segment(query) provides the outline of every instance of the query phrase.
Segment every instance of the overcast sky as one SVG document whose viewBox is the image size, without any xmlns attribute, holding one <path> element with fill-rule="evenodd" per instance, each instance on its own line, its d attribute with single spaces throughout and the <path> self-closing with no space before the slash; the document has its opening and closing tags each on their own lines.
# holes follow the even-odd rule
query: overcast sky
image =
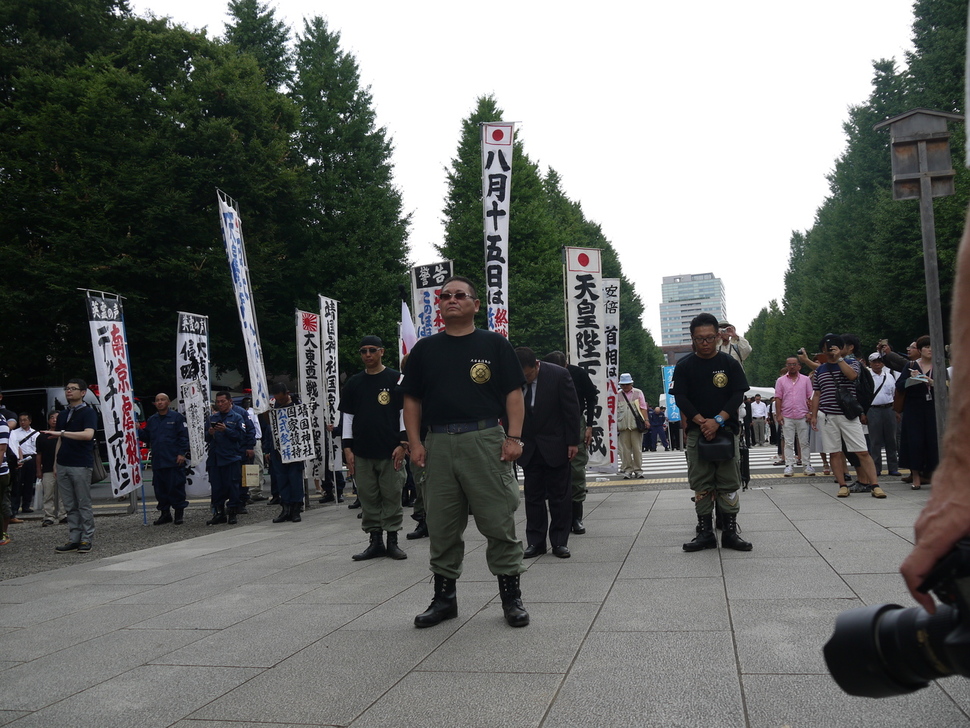
<svg viewBox="0 0 970 728">
<path fill-rule="evenodd" d="M 912 0 L 817 0 L 799 5 L 771 0 L 674 2 L 530 2 L 487 4 L 431 0 L 413 2 L 268 0 L 277 17 L 301 32 L 304 18 L 321 14 L 341 36 L 342 48 L 356 55 L 364 85 L 370 85 L 379 121 L 393 137 L 396 182 L 413 217 L 411 230 L 412 264 L 436 261 L 433 245 L 442 241 L 445 170 L 456 152 L 461 123 L 481 95 L 494 94 L 506 120 L 520 122 L 517 133 L 531 159 L 560 173 L 567 196 L 581 203 L 587 218 L 600 223 L 646 306 L 644 322 L 660 345 L 659 307 L 662 276 L 712 272 L 725 282 L 728 316 L 742 332 L 768 301 L 782 298 L 791 231 L 808 229 L 828 189 L 826 176 L 846 144 L 842 128 L 849 107 L 864 102 L 869 95 L 873 60 L 893 57 L 902 66 L 911 35 Z M 208 27 L 209 36 L 222 36 L 228 3 L 221 0 L 132 0 L 134 11 L 169 17 L 190 28 Z"/>
</svg>

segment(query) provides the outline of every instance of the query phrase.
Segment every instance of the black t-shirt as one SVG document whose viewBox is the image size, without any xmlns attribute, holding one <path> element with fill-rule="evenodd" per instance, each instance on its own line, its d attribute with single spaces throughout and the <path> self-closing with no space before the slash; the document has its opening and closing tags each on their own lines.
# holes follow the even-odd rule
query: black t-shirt
<svg viewBox="0 0 970 728">
<path fill-rule="evenodd" d="M 404 399 L 397 386 L 401 374 L 395 370 L 387 368 L 374 375 L 363 372 L 358 373 L 347 381 L 342 394 L 339 408 L 341 412 L 353 415 L 353 433 L 345 433 L 343 445 L 350 448 L 356 456 L 375 459 L 386 459 L 391 457 L 394 449 L 402 443 L 401 412 Z"/>
<path fill-rule="evenodd" d="M 704 359 L 692 354 L 678 362 L 674 371 L 671 389 L 690 429 L 698 427 L 691 419 L 698 414 L 710 420 L 723 410 L 731 416 L 725 423 L 734 431 L 738 431 L 737 411 L 748 388 L 748 383 L 741 365 L 729 355 L 719 352 L 712 359 Z"/>
<path fill-rule="evenodd" d="M 37 451 L 41 458 L 42 468 L 42 472 L 46 473 L 52 472 L 55 464 L 55 457 L 58 438 L 41 433 L 37 437 L 36 445 Z"/>
<path fill-rule="evenodd" d="M 512 391 L 522 386 L 525 381 L 520 364 L 510 343 L 498 333 L 477 329 L 465 336 L 450 336 L 444 332 L 419 340 L 415 345 L 407 362 L 401 387 L 404 393 L 422 399 L 422 425 L 444 425 L 504 417 L 506 397 Z"/>
</svg>

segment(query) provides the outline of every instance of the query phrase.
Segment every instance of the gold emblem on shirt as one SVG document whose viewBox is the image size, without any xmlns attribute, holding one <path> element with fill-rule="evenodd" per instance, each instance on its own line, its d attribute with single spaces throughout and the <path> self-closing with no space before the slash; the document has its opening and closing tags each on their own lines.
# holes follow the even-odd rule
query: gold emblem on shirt
<svg viewBox="0 0 970 728">
<path fill-rule="evenodd" d="M 728 378 L 726 374 L 722 372 L 719 372 L 714 375 L 713 380 L 713 384 L 718 388 L 724 388 L 728 382 Z"/>
<path fill-rule="evenodd" d="M 390 403 L 391 399 L 389 392 L 385 391 L 381 391 L 378 395 L 378 402 L 382 405 L 387 405 Z"/>
<path fill-rule="evenodd" d="M 489 366 L 484 363 L 474 363 L 470 370 L 470 376 L 473 382 L 477 384 L 485 384 L 490 380 L 491 374 Z"/>
</svg>

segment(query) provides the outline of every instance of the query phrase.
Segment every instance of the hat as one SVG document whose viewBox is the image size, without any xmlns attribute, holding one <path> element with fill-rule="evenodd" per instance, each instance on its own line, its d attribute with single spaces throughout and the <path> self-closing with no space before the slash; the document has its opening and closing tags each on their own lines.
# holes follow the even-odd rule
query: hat
<svg viewBox="0 0 970 728">
<path fill-rule="evenodd" d="M 880 353 L 876 352 L 870 354 L 868 358 L 869 361 L 882 360 L 882 357 Z"/>
<path fill-rule="evenodd" d="M 634 381 L 630 373 L 622 373 L 619 378 L 619 384 L 623 385 L 624 384 L 629 384 L 633 385 Z"/>
<path fill-rule="evenodd" d="M 373 335 L 367 335 L 362 338 L 360 344 L 361 347 L 368 346 L 374 346 L 380 348 L 384 348 L 384 345 L 380 337 Z"/>
<path fill-rule="evenodd" d="M 728 322 L 729 321 L 723 320 L 719 322 L 718 327 L 721 328 L 725 328 L 730 327 L 733 325 Z"/>
</svg>

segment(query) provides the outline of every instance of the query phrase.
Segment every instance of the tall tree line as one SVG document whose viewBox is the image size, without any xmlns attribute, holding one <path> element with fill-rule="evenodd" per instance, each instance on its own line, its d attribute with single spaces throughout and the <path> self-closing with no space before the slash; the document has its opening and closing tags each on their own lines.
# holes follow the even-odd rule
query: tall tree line
<svg viewBox="0 0 970 728">
<path fill-rule="evenodd" d="M 563 287 L 563 246 L 600 248 L 603 252 L 603 276 L 621 278 L 620 325 L 620 370 L 630 372 L 652 401 L 661 390 L 662 353 L 642 323 L 643 303 L 622 271 L 617 253 L 597 223 L 587 220 L 579 202 L 572 201 L 564 194 L 559 173 L 550 168 L 544 176 L 528 155 L 520 138 L 514 142 L 510 206 L 509 277 L 510 340 L 516 345 L 528 345 L 541 355 L 554 350 L 566 351 L 565 311 Z M 444 209 L 445 239 L 438 252 L 455 261 L 456 270 L 481 285 L 484 266 L 480 123 L 503 120 L 503 113 L 493 96 L 480 97 L 473 112 L 463 121 L 459 146 L 448 172 L 448 193 Z M 486 326 L 484 307 L 478 325 Z"/>
<path fill-rule="evenodd" d="M 785 359 L 803 346 L 813 352 L 825 332 L 859 334 L 866 352 L 873 351 L 878 340 L 886 337 L 897 350 L 928 331 L 922 242 L 918 200 L 896 201 L 892 200 L 889 132 L 872 128 L 885 119 L 918 107 L 963 115 L 967 9 L 966 0 L 917 0 L 914 5 L 913 50 L 907 53 L 905 68 L 885 59 L 875 61 L 871 93 L 865 102 L 851 109 L 844 127 L 848 144 L 828 177 L 831 191 L 818 210 L 812 228 L 792 233 L 783 300 L 763 307 L 746 334 L 754 349 L 746 367 L 752 383 L 770 387 Z M 963 163 L 965 152 L 965 124 L 950 122 L 950 140 L 956 175 L 956 195 L 934 200 L 944 325 L 947 331 L 954 270 L 954 260 L 970 195 L 970 176 Z"/>
</svg>

